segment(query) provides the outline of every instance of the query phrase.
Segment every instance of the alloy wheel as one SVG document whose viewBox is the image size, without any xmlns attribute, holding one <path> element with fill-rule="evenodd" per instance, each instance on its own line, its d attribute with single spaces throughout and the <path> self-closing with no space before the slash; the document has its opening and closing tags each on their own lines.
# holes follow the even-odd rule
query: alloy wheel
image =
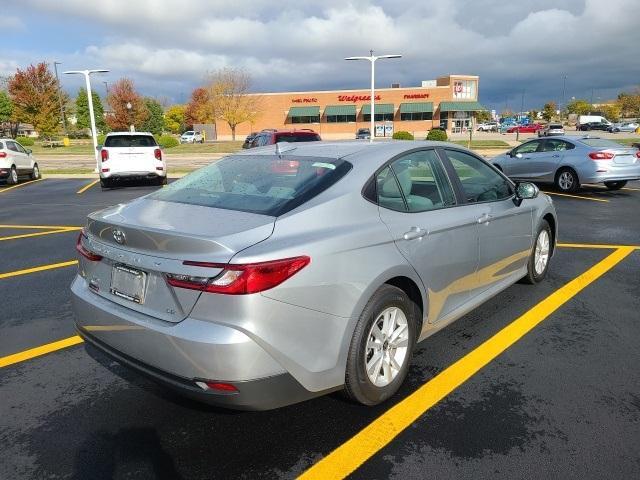
<svg viewBox="0 0 640 480">
<path fill-rule="evenodd" d="M 378 387 L 384 387 L 390 384 L 397 376 L 406 361 L 409 343 L 409 328 L 406 316 L 400 308 L 394 307 L 388 307 L 380 313 L 374 322 L 367 336 L 367 342 L 364 354 L 367 375 L 372 384 Z"/>
<path fill-rule="evenodd" d="M 574 178 L 571 172 L 567 171 L 563 171 L 560 175 L 558 182 L 559 185 L 562 190 L 570 190 L 572 187 L 574 183 Z"/>
<path fill-rule="evenodd" d="M 541 230 L 538 236 L 536 243 L 534 255 L 534 265 L 535 271 L 537 275 L 541 275 L 545 271 L 549 258 L 550 243 L 549 234 L 547 230 Z"/>
</svg>

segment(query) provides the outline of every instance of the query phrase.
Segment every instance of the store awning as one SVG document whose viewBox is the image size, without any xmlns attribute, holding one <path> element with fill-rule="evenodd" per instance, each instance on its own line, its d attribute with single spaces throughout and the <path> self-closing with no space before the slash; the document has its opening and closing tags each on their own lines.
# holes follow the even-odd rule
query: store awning
<svg viewBox="0 0 640 480">
<path fill-rule="evenodd" d="M 400 103 L 400 113 L 433 113 L 433 102 L 415 102 L 413 103 Z"/>
<path fill-rule="evenodd" d="M 327 116 L 350 115 L 356 116 L 356 105 L 328 105 L 324 111 L 324 115 Z"/>
<path fill-rule="evenodd" d="M 295 117 L 308 117 L 319 116 L 320 106 L 306 106 L 304 107 L 290 107 L 288 114 L 288 118 Z"/>
<path fill-rule="evenodd" d="M 394 114 L 394 104 L 375 104 L 374 106 L 375 114 Z M 370 104 L 365 104 L 362 108 L 362 114 L 370 114 Z"/>
<path fill-rule="evenodd" d="M 440 111 L 445 112 L 468 111 L 479 111 L 486 110 L 483 106 L 476 101 L 456 101 L 454 102 L 440 102 Z"/>
</svg>

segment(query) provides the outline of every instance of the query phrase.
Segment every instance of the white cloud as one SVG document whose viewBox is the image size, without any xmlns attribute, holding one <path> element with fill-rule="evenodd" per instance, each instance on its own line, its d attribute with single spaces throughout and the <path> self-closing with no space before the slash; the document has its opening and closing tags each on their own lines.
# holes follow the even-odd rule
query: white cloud
<svg viewBox="0 0 640 480">
<path fill-rule="evenodd" d="M 24 24 L 20 18 L 16 16 L 8 15 L 2 15 L 0 18 L 0 31 L 13 30 L 24 30 Z"/>
</svg>

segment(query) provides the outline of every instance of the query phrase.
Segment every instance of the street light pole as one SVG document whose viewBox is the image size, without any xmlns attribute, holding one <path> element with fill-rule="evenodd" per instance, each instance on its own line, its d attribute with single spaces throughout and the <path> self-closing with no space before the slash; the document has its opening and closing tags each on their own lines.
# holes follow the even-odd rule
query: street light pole
<svg viewBox="0 0 640 480">
<path fill-rule="evenodd" d="M 521 100 L 520 119 L 522 119 L 522 115 L 524 110 L 524 101 L 525 91 L 523 88 Z M 516 127 L 516 141 L 519 141 L 519 134 L 520 126 Z"/>
<path fill-rule="evenodd" d="M 54 69 L 57 85 L 57 90 L 59 102 L 60 111 L 64 134 L 66 138 L 68 135 L 67 129 L 62 100 L 60 85 L 59 77 L 58 76 L 57 65 L 61 65 L 61 62 L 53 61 Z"/>
<path fill-rule="evenodd" d="M 99 173 L 99 160 L 97 148 L 97 134 L 96 130 L 91 88 L 90 81 L 90 75 L 93 73 L 104 73 L 109 72 L 109 70 L 101 69 L 97 69 L 93 70 L 67 71 L 64 74 L 80 74 L 84 75 L 85 79 L 88 101 L 91 128 L 93 144 L 94 156 L 96 164 L 96 168 L 95 172 Z"/>
<path fill-rule="evenodd" d="M 370 143 L 372 143 L 375 135 L 375 64 L 376 60 L 388 58 L 401 58 L 400 54 L 373 56 L 373 50 L 370 50 L 370 56 L 362 56 L 346 57 L 345 60 L 367 60 L 371 62 L 371 78 L 370 101 Z"/>
<path fill-rule="evenodd" d="M 560 107 L 560 117 L 562 121 L 562 105 L 564 105 L 565 101 L 565 95 L 566 81 L 567 77 L 565 74 L 563 77 L 562 100 L 562 103 Z"/>
</svg>

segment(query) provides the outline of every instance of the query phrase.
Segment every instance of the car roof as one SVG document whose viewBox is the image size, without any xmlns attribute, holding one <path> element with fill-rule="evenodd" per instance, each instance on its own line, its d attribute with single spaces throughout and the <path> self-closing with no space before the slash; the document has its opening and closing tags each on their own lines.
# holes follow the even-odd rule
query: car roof
<svg viewBox="0 0 640 480">
<path fill-rule="evenodd" d="M 121 132 L 110 132 L 105 136 L 109 136 L 120 135 L 118 136 L 127 135 L 131 135 L 129 136 L 138 135 L 146 135 L 153 136 L 153 134 L 149 132 L 137 132 L 123 131 Z"/>
</svg>

